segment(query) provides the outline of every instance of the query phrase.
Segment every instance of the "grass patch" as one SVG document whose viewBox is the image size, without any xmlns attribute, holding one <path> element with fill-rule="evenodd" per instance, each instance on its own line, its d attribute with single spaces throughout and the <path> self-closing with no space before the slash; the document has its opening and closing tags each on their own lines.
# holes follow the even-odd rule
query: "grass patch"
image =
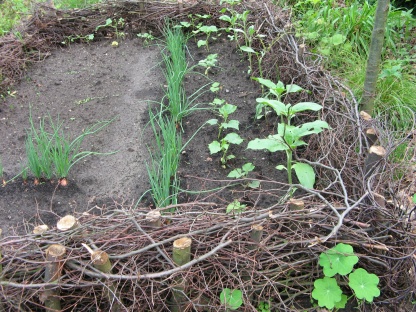
<svg viewBox="0 0 416 312">
<path fill-rule="evenodd" d="M 352 90 L 357 98 L 361 98 L 366 70 L 368 49 L 370 44 L 375 12 L 377 3 L 371 4 L 367 1 L 362 2 L 354 0 L 346 1 L 344 6 L 333 0 L 306 0 L 295 3 L 294 8 L 298 19 L 296 23 L 296 35 L 304 39 L 313 51 L 326 56 L 325 66 L 335 75 L 341 77 Z M 416 108 L 416 85 L 414 64 L 415 58 L 414 48 L 409 44 L 412 37 L 412 30 L 416 25 L 416 20 L 409 11 L 404 11 L 391 7 L 388 17 L 383 54 L 383 62 L 377 85 L 377 96 L 375 100 L 375 115 L 388 116 L 389 122 L 394 130 L 401 130 L 408 131 L 413 127 Z"/>
</svg>

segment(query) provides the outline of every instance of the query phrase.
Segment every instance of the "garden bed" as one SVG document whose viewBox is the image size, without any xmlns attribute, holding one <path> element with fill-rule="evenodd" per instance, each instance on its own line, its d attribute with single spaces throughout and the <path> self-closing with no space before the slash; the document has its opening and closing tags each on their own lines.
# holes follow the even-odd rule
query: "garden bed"
<svg viewBox="0 0 416 312">
<path fill-rule="evenodd" d="M 210 311 L 223 310 L 219 294 L 225 288 L 242 290 L 244 305 L 241 310 L 254 311 L 260 304 L 272 299 L 272 310 L 296 310 L 308 308 L 314 281 L 323 275 L 318 263 L 319 255 L 339 242 L 351 245 L 359 256 L 359 266 L 379 276 L 381 295 L 371 308 L 407 310 L 415 280 L 414 255 L 415 241 L 414 226 L 406 196 L 386 202 L 396 192 L 411 194 L 411 171 L 404 175 L 400 164 L 392 165 L 382 159 L 375 168 L 365 168 L 369 144 L 364 134 L 367 128 L 376 128 L 381 142 L 390 142 L 389 150 L 395 148 L 388 132 L 378 120 L 367 121 L 360 118 L 356 101 L 348 89 L 322 69 L 319 56 L 302 51 L 293 37 L 284 32 L 290 24 L 285 12 L 278 12 L 267 2 L 259 4 L 244 3 L 253 13 L 252 20 L 272 42 L 264 58 L 264 77 L 275 80 L 277 76 L 285 84 L 296 83 L 308 91 L 292 94 L 284 100 L 294 103 L 311 100 L 324 106 L 319 116 L 331 125 L 332 130 L 310 137 L 308 146 L 298 150 L 297 158 L 312 164 L 317 172 L 317 182 L 313 191 L 298 185 L 295 195 L 299 202 L 288 202 L 287 174 L 274 168 L 287 160 L 284 154 L 246 149 L 248 141 L 275 133 L 276 116 L 260 119 L 255 118 L 256 99 L 262 95 L 262 87 L 247 74 L 248 64 L 235 45 L 222 36 L 210 43 L 209 50 L 196 47 L 197 39 L 188 42 L 187 59 L 192 66 L 213 53 L 218 53 L 218 65 L 208 70 L 198 67 L 184 79 L 187 95 L 191 94 L 208 83 L 219 82 L 219 91 L 202 93 L 196 101 L 201 109 L 185 117 L 177 130 L 186 144 L 181 154 L 178 178 L 180 185 L 179 204 L 162 209 L 163 219 L 155 225 L 148 217 L 149 211 L 159 211 L 151 196 L 146 167 L 154 137 L 149 125 L 149 108 L 154 109 L 160 105 L 166 87 L 162 73 L 161 48 L 134 37 L 137 32 L 161 30 L 161 17 L 176 17 L 179 21 L 191 14 L 209 14 L 218 18 L 219 7 L 206 4 L 187 4 L 183 7 L 167 3 L 146 4 L 146 10 L 135 3 L 104 5 L 97 9 L 74 12 L 62 19 L 63 13 L 46 8 L 39 10 L 29 25 L 42 21 L 36 31 L 36 39 L 53 41 L 55 49 L 50 52 L 42 41 L 41 55 L 50 54 L 21 75 L 22 82 L 11 89 L 16 92 L 1 104 L 1 128 L 7 131 L 0 139 L 1 153 L 6 179 L 10 179 L 21 171 L 24 161 L 24 144 L 30 111 L 35 122 L 49 113 L 53 119 L 59 115 L 68 134 L 75 135 L 97 121 L 115 119 L 105 129 L 86 139 L 84 149 L 115 154 L 88 157 L 73 166 L 67 187 L 50 180 L 35 186 L 31 177 L 24 183 L 20 176 L 0 189 L 1 228 L 6 237 L 0 243 L 4 276 L 2 305 L 25 310 L 40 310 L 50 286 L 35 266 L 45 259 L 44 251 L 52 242 L 66 247 L 71 252 L 65 263 L 60 290 L 68 310 L 78 307 L 85 310 L 109 309 L 110 305 L 134 311 L 165 311 L 175 308 L 178 279 L 185 278 L 185 297 L 181 297 L 180 309 Z M 219 97 L 238 107 L 232 118 L 240 122 L 239 132 L 245 143 L 231 147 L 236 158 L 223 165 L 218 155 L 211 155 L 207 146 L 218 137 L 216 128 L 204 123 L 215 116 L 208 103 Z M 82 44 L 67 41 L 63 47 L 55 48 L 77 31 L 83 38 L 103 24 L 110 15 L 115 21 L 123 16 L 127 38 L 120 40 L 112 33 L 99 28 L 94 42 Z M 192 238 L 191 263 L 179 268 L 171 262 L 172 241 L 184 237 Z M 114 268 L 104 276 L 92 267 L 88 250 L 82 244 L 106 251 Z M 247 181 L 227 178 L 231 170 L 242 167 L 248 161 L 255 166 Z M 74 214 L 79 222 L 70 232 L 57 231 L 56 222 L 66 214 Z M 235 200 L 246 207 L 240 215 L 226 214 L 227 206 Z M 34 226 L 46 223 L 52 229 L 40 236 L 31 234 Z M 51 31 L 44 24 L 57 25 L 71 21 L 72 33 L 64 26 Z M 103 283 L 118 290 L 116 300 L 103 290 Z M 311 115 L 304 114 L 295 120 L 300 123 L 310 120 Z M 260 182 L 261 188 L 245 187 L 252 180 Z M 401 183 L 391 182 L 398 172 L 403 173 Z M 250 233 L 261 231 L 259 240 Z M 23 266 L 28 273 L 19 276 Z M 251 74 L 259 75 L 256 67 Z"/>
</svg>

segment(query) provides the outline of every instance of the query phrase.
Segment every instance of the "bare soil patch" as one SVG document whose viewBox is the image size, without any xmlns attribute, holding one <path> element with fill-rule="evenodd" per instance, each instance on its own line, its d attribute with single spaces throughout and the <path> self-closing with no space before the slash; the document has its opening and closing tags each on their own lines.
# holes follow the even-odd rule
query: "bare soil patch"
<svg viewBox="0 0 416 312">
<path fill-rule="evenodd" d="M 106 129 L 84 140 L 83 149 L 100 152 L 118 151 L 114 155 L 88 157 L 75 165 L 70 173 L 70 182 L 68 187 L 58 187 L 56 181 L 43 183 L 39 186 L 34 186 L 32 177 L 25 185 L 20 177 L 0 189 L 1 228 L 8 234 L 8 230 L 25 220 L 33 224 L 45 222 L 50 225 L 65 214 L 86 211 L 94 206 L 127 200 L 132 202 L 138 199 L 148 186 L 145 164 L 147 157 L 146 140 L 152 140 L 149 136 L 143 134 L 149 101 L 161 100 L 163 79 L 158 65 L 159 52 L 156 47 L 143 48 L 139 40 L 127 40 L 120 43 L 119 48 L 113 48 L 108 41 L 82 45 L 74 44 L 67 48 L 56 50 L 45 61 L 35 64 L 28 72 L 23 82 L 16 87 L 16 96 L 7 98 L 1 105 L 1 123 L 2 135 L 0 139 L 1 155 L 7 178 L 11 178 L 20 172 L 26 162 L 25 147 L 26 130 L 30 128 L 29 119 L 30 110 L 35 123 L 44 117 L 51 116 L 54 121 L 58 118 L 64 122 L 65 130 L 73 137 L 77 136 L 87 127 L 101 120 L 115 119 Z"/>
</svg>

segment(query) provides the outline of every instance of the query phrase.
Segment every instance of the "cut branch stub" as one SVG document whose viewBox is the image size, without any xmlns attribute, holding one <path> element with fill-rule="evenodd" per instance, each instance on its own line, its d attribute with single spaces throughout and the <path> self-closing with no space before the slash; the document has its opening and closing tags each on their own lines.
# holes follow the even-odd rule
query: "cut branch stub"
<svg viewBox="0 0 416 312">
<path fill-rule="evenodd" d="M 386 155 L 386 150 L 381 146 L 371 146 L 369 150 L 369 154 L 365 160 L 364 167 L 364 173 L 365 177 L 367 177 L 373 173 L 380 160 L 382 160 Z"/>
<path fill-rule="evenodd" d="M 111 273 L 111 271 L 112 265 L 108 255 L 105 251 L 97 250 L 92 252 L 91 257 L 92 263 L 94 267 L 104 273 Z"/>
<path fill-rule="evenodd" d="M 170 311 L 174 312 L 180 312 L 184 311 L 188 303 L 187 297 L 185 293 L 186 285 L 186 279 L 181 276 L 174 277 L 174 282 L 172 286 L 172 294 Z M 191 257 L 191 249 L 192 239 L 188 237 L 184 237 L 174 241 L 173 246 L 173 253 L 172 257 L 175 264 L 179 266 L 183 265 L 189 262 Z"/>
<path fill-rule="evenodd" d="M 161 221 L 161 215 L 160 211 L 156 210 L 152 210 L 146 214 L 146 218 L 145 218 L 148 225 L 152 227 L 161 227 L 162 222 Z"/>
<path fill-rule="evenodd" d="M 369 144 L 371 146 L 375 144 L 378 138 L 377 133 L 377 131 L 373 128 L 368 128 L 365 133 Z"/>
<path fill-rule="evenodd" d="M 173 246 L 173 260 L 176 265 L 180 266 L 190 261 L 191 255 L 190 250 L 191 252 L 191 247 L 192 239 L 188 237 L 184 237 L 174 241 Z"/>
<path fill-rule="evenodd" d="M 290 211 L 294 211 L 303 210 L 305 205 L 303 200 L 301 200 L 292 198 L 288 201 L 289 209 Z"/>
<path fill-rule="evenodd" d="M 263 233 L 263 226 L 262 226 L 258 224 L 255 224 L 251 226 L 250 238 L 252 242 L 248 247 L 249 250 L 253 250 L 257 249 L 259 243 L 260 243 Z"/>
<path fill-rule="evenodd" d="M 365 121 L 371 121 L 372 119 L 371 115 L 364 111 L 361 111 L 360 113 L 360 117 Z"/>
<path fill-rule="evenodd" d="M 99 250 L 93 251 L 90 247 L 83 243 L 82 244 L 90 253 L 93 266 L 100 271 L 106 274 L 111 274 L 112 268 L 112 264 L 107 253 L 103 251 Z M 104 290 L 105 294 L 109 301 L 110 307 L 109 311 L 114 312 L 121 311 L 121 307 L 119 299 L 117 297 L 117 289 L 115 284 L 111 282 L 106 280 L 105 282 L 106 286 L 104 286 Z"/>
<path fill-rule="evenodd" d="M 57 224 L 57 226 L 58 230 L 63 231 L 67 231 L 75 229 L 78 225 L 78 221 L 77 220 L 74 216 L 70 215 L 67 215 L 59 220 Z"/>
<path fill-rule="evenodd" d="M 44 281 L 47 283 L 58 282 L 61 276 L 64 263 L 63 259 L 66 253 L 66 249 L 65 246 L 58 244 L 52 244 L 47 248 L 46 253 L 46 259 L 48 262 L 45 269 Z M 46 286 L 44 291 L 41 295 L 40 299 L 44 302 L 46 311 L 61 311 L 60 292 L 58 286 Z"/>
<path fill-rule="evenodd" d="M 47 231 L 48 231 L 49 227 L 47 225 L 43 224 L 44 225 L 39 225 L 35 227 L 34 226 L 33 233 L 36 235 L 41 235 Z"/>
</svg>

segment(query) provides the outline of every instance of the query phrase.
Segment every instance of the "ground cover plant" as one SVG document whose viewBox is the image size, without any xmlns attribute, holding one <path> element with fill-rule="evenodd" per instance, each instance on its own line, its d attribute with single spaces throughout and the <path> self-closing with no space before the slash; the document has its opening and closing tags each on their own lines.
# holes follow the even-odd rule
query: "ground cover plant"
<svg viewBox="0 0 416 312">
<path fill-rule="evenodd" d="M 310 303 L 316 282 L 325 274 L 317 264 L 321 255 L 330 257 L 334 246 L 340 243 L 354 245 L 354 251 L 360 258 L 359 267 L 379 276 L 380 295 L 361 309 L 410 309 L 408 303 L 414 299 L 414 229 L 411 206 L 405 206 L 407 194 L 413 195 L 407 164 L 388 162 L 388 155 L 373 163 L 371 176 L 364 173 L 369 153 L 365 132 L 370 125 L 377 130 L 378 140 L 390 152 L 399 143 L 380 119 L 364 120 L 358 113 L 358 106 L 352 92 L 322 68 L 322 59 L 305 48 L 299 59 L 300 44 L 290 32 L 281 35 L 289 20 L 285 12 L 267 2 L 257 3 L 244 2 L 232 8 L 241 12 L 249 10 L 248 21 L 259 34 L 268 34 L 273 42 L 267 42 L 271 50 L 263 57 L 264 79 L 287 86 L 295 83 L 307 92 L 290 92 L 279 99 L 289 116 L 291 103 L 320 103 L 319 111 L 303 111 L 291 119 L 291 125 L 301 125 L 318 119 L 327 122 L 331 129 L 307 136 L 307 144 L 293 154 L 296 160 L 315 168 L 316 182 L 311 189 L 298 185 L 302 192 L 288 202 L 282 196 L 290 186 L 287 177 L 273 167 L 286 161 L 285 152 L 268 154 L 246 148 L 243 144 L 233 146 L 234 159 L 224 169 L 219 165 L 221 156 L 210 155 L 208 144 L 218 137 L 218 127 L 206 125 L 197 133 L 197 129 L 212 117 L 212 111 L 201 110 L 182 119 L 180 128 L 170 119 L 163 93 L 150 88 L 149 82 L 136 89 L 132 87 L 152 74 L 151 70 L 138 79 L 123 76 L 130 70 L 135 73 L 143 71 L 149 59 L 137 66 L 130 62 L 118 72 L 111 66 L 108 84 L 102 72 L 87 76 L 72 73 L 72 69 L 62 73 L 63 77 L 74 75 L 89 88 L 84 89 L 80 85 L 76 99 L 57 103 L 66 110 L 74 123 L 96 111 L 122 114 L 124 122 L 110 124 L 124 129 L 112 137 L 113 127 L 100 136 L 100 140 L 120 141 L 123 133 L 127 133 L 122 156 L 117 162 L 130 162 L 129 154 L 145 148 L 141 140 L 152 150 L 153 132 L 160 132 L 160 120 L 166 121 L 170 134 L 180 133 L 187 145 L 182 148 L 177 176 L 182 184 L 177 203 L 151 210 L 150 201 L 135 205 L 136 200 L 113 197 L 113 204 L 92 202 L 89 210 L 70 209 L 76 218 L 75 227 L 65 232 L 52 222 L 47 232 L 2 240 L 1 305 L 30 310 L 43 308 L 49 292 L 53 292 L 65 308 L 112 309 L 150 310 L 155 311 L 234 308 L 244 311 L 314 309 Z M 288 122 L 285 116 L 278 116 L 273 108 L 264 118 L 255 119 L 256 98 L 267 98 L 258 82 L 248 79 L 247 66 L 228 39 L 209 41 L 209 52 L 195 43 L 189 42 L 190 61 L 196 64 L 208 54 L 217 54 L 217 66 L 208 70 L 209 77 L 216 81 L 215 94 L 205 92 L 200 101 L 208 104 L 218 97 L 238 107 L 231 118 L 239 121 L 239 135 L 248 142 L 256 138 L 263 139 L 278 132 L 274 125 Z M 127 7 L 115 4 L 101 6 L 101 19 L 82 11 L 86 35 L 110 18 L 123 16 L 127 31 L 135 38 L 145 15 L 147 25 L 158 25 L 153 29 L 162 29 L 163 15 L 168 11 L 170 18 L 182 9 L 176 4 L 146 5 L 147 14 L 137 14 L 141 4 L 130 3 Z M 108 33 L 111 41 L 91 42 L 84 50 L 74 46 L 73 58 L 87 50 L 86 57 L 74 63 L 88 62 L 92 55 L 101 55 L 100 66 L 107 70 L 106 55 L 119 55 L 112 61 L 121 67 L 125 59 L 134 58 L 141 46 L 140 42 L 120 41 L 118 46 L 110 46 L 115 34 Z M 71 254 L 55 260 L 64 271 L 57 280 L 49 280 L 39 268 L 51 254 L 42 253 L 51 242 L 67 247 Z M 187 12 L 213 16 L 205 22 L 222 28 L 220 7 L 197 4 L 190 8 L 183 2 Z M 138 104 L 137 99 L 158 93 L 155 107 L 163 109 L 142 112 L 143 119 L 125 118 L 138 113 L 135 109 L 141 106 L 148 108 L 148 103 Z M 175 239 L 192 240 L 186 261 L 179 263 L 175 260 Z M 261 182 L 261 188 L 248 189 L 242 180 L 226 176 L 233 171 L 238 174 L 249 174 Z M 205 80 L 202 75 L 187 75 L 184 88 L 192 94 Z M 130 170 L 147 160 L 137 155 L 137 161 L 126 171 L 117 172 L 123 179 L 148 180 Z M 97 81 L 100 92 L 119 82 L 128 88 L 114 91 L 124 96 L 90 93 Z M 24 109 L 8 98 L 4 107 L 7 119 Z M 149 118 L 155 123 L 138 140 L 131 126 L 138 123 L 149 126 Z M 47 207 L 37 208 L 35 214 L 47 209 L 63 216 L 54 193 Z M 100 265 L 91 254 L 109 256 L 109 268 L 100 274 Z M 45 82 L 37 76 L 36 87 L 40 111 Z M 47 37 L 52 25 L 66 25 L 65 19 L 56 24 L 49 14 L 43 35 Z M 9 148 L 1 154 L 7 173 L 10 163 Z M 30 233 L 40 218 L 34 217 L 25 229 Z M 83 164 L 83 169 L 96 165 L 92 158 Z M 18 140 L 13 123 L 7 123 L 8 129 Z M 50 84 L 61 92 L 59 80 L 55 78 Z M 105 171 L 108 164 L 104 161 L 98 164 L 99 171 Z M 259 49 L 260 40 L 253 40 L 253 49 Z M 162 76 L 153 84 L 165 85 Z M 348 292 L 354 288 L 339 283 Z M 275 96 L 269 95 L 268 101 L 278 101 Z M 26 269 L 24 275 L 15 274 L 22 268 Z M 400 171 L 402 175 L 399 179 L 391 177 Z M 22 100 L 19 88 L 16 100 Z M 91 249 L 79 248 L 87 243 Z M 359 268 L 357 277 L 364 276 Z M 258 78 L 258 68 L 252 70 Z M 183 21 L 183 13 L 177 21 Z M 129 46 L 135 53 L 129 54 Z"/>
</svg>

